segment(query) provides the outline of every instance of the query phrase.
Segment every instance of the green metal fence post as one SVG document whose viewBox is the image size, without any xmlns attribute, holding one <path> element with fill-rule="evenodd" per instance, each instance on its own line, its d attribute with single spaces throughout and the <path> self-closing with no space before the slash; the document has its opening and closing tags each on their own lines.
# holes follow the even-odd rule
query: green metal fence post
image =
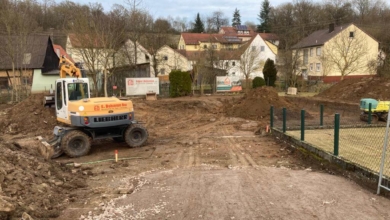
<svg viewBox="0 0 390 220">
<path fill-rule="evenodd" d="M 335 118 L 334 135 L 334 155 L 337 156 L 339 155 L 339 138 L 340 122 L 340 116 L 337 112 L 337 114 L 335 114 Z"/>
<path fill-rule="evenodd" d="M 372 103 L 369 103 L 369 107 L 368 118 L 368 124 L 371 124 L 372 120 Z"/>
<path fill-rule="evenodd" d="M 283 108 L 283 133 L 287 132 L 286 131 L 286 108 Z"/>
<path fill-rule="evenodd" d="M 324 106 L 322 103 L 320 106 L 320 126 L 323 126 L 323 120 Z"/>
<path fill-rule="evenodd" d="M 305 111 L 303 108 L 301 111 L 301 141 L 304 141 L 305 127 Z"/>
<path fill-rule="evenodd" d="M 274 106 L 271 106 L 270 109 L 270 126 L 271 130 L 273 128 L 274 120 L 273 122 L 274 118 Z"/>
</svg>

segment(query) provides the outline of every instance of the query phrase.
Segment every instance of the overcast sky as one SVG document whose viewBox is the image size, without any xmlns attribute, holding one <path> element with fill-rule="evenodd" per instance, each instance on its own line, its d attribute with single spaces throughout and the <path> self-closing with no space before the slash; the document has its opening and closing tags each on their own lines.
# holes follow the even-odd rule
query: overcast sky
<svg viewBox="0 0 390 220">
<path fill-rule="evenodd" d="M 187 21 L 191 21 L 195 20 L 196 15 L 199 11 L 201 17 L 209 16 L 215 11 L 221 10 L 228 19 L 230 23 L 235 9 L 236 7 L 240 12 L 241 18 L 241 22 L 244 23 L 248 21 L 254 22 L 255 24 L 259 24 L 258 16 L 262 0 L 142 0 L 141 7 L 147 9 L 154 18 L 160 18 L 158 17 L 166 18 L 170 16 L 174 18 L 178 17 L 187 18 Z M 78 2 L 82 4 L 87 4 L 90 2 L 98 2 L 108 11 L 111 9 L 112 5 L 117 4 L 125 5 L 126 0 L 97 0 L 93 1 L 89 0 L 79 0 L 75 2 Z M 283 3 L 292 2 L 287 0 L 270 0 L 271 6 L 277 6 Z"/>
</svg>

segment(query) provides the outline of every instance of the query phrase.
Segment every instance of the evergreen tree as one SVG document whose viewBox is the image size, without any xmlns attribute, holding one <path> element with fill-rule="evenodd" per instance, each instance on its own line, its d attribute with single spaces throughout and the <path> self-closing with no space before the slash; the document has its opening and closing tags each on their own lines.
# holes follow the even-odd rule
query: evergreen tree
<svg viewBox="0 0 390 220">
<path fill-rule="evenodd" d="M 257 32 L 263 33 L 269 33 L 271 28 L 270 27 L 270 23 L 269 14 L 271 10 L 270 4 L 269 0 L 264 0 L 262 3 L 261 10 L 259 15 L 260 25 L 258 25 L 257 30 Z"/>
<path fill-rule="evenodd" d="M 197 13 L 197 18 L 196 16 L 194 27 L 192 31 L 194 33 L 200 33 L 204 32 L 204 25 L 200 18 L 199 13 Z"/>
<path fill-rule="evenodd" d="M 238 9 L 236 8 L 234 12 L 232 22 L 232 26 L 241 25 L 240 13 Z"/>
<path fill-rule="evenodd" d="M 267 59 L 264 66 L 263 71 L 264 79 L 267 86 L 275 86 L 276 76 L 277 76 L 277 72 L 276 68 L 274 64 L 274 61 L 270 59 Z"/>
</svg>

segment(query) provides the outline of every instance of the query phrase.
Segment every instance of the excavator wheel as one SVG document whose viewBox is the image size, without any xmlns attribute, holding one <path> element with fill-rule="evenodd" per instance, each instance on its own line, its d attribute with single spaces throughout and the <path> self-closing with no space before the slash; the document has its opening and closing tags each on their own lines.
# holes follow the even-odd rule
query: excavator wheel
<svg viewBox="0 0 390 220">
<path fill-rule="evenodd" d="M 61 143 L 61 147 L 65 154 L 69 156 L 70 157 L 80 157 L 86 155 L 87 155 L 91 148 L 91 142 L 89 136 L 81 131 L 77 130 L 71 130 L 66 133 L 62 138 Z"/>
<path fill-rule="evenodd" d="M 146 128 L 139 124 L 132 124 L 125 130 L 124 135 L 124 139 L 127 144 L 131 147 L 139 147 L 141 146 L 147 141 L 148 137 L 148 132 Z"/>
</svg>

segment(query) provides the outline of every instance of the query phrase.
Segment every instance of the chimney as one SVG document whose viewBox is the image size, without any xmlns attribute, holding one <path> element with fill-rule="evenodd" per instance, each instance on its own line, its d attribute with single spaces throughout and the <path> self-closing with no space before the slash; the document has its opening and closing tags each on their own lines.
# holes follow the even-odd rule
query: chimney
<svg viewBox="0 0 390 220">
<path fill-rule="evenodd" d="M 333 32 L 334 31 L 334 27 L 335 27 L 334 23 L 330 23 L 332 24 L 329 24 L 329 33 Z"/>
</svg>

